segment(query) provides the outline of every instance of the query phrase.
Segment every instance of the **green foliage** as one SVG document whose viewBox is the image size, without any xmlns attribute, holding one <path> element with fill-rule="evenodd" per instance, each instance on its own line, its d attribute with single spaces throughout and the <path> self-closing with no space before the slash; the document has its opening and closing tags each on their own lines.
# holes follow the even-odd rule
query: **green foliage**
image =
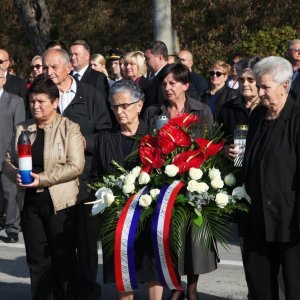
<svg viewBox="0 0 300 300">
<path fill-rule="evenodd" d="M 219 59 L 228 60 L 235 51 L 246 50 L 249 54 L 262 56 L 273 55 L 284 55 L 287 39 L 299 38 L 299 28 L 300 2 L 292 0 L 280 1 L 271 1 L 255 0 L 251 1 L 229 0 L 179 0 L 172 2 L 172 18 L 173 27 L 177 32 L 181 48 L 188 48 L 194 55 L 194 66 L 196 70 L 205 74 L 213 61 Z M 152 14 L 151 1 L 143 0 L 130 1 L 118 0 L 76 0 L 72 1 L 62 0 L 47 0 L 51 19 L 51 38 L 63 40 L 67 46 L 75 39 L 86 39 L 90 44 L 93 53 L 101 53 L 106 55 L 109 48 L 120 48 L 126 51 L 143 49 L 144 42 L 153 38 L 152 29 Z M 30 60 L 37 53 L 31 46 L 18 18 L 11 0 L 2 0 L 0 15 L 2 22 L 0 37 L 1 48 L 6 48 L 17 63 L 18 72 L 28 76 Z"/>
</svg>

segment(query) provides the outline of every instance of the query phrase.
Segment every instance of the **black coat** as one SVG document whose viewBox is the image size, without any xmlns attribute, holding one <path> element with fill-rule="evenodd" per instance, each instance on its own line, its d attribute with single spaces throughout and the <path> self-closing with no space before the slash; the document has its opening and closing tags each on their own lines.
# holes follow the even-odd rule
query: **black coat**
<svg viewBox="0 0 300 300">
<path fill-rule="evenodd" d="M 135 159 L 127 161 L 123 155 L 121 139 L 121 134 L 120 129 L 114 129 L 112 130 L 106 130 L 99 133 L 96 140 L 95 147 L 95 155 L 96 167 L 94 171 L 94 176 L 97 178 L 102 175 L 109 173 L 112 173 L 116 171 L 115 167 L 110 163 L 114 160 L 127 170 L 129 170 L 138 165 L 139 161 L 139 155 L 137 155 Z M 141 120 L 139 124 L 138 129 L 135 136 L 140 138 L 149 133 L 150 133 L 149 129 L 143 121 Z M 139 141 L 135 140 L 132 147 L 131 152 L 136 151 L 139 147 Z"/>
<path fill-rule="evenodd" d="M 213 113 L 213 117 L 216 122 L 219 118 L 219 113 L 222 106 L 222 105 L 231 100 L 239 96 L 239 92 L 236 90 L 230 88 L 225 85 L 224 87 L 223 87 L 215 93 L 216 97 L 217 97 L 215 107 L 215 112 Z M 210 92 L 208 91 L 206 91 L 201 97 L 201 102 L 208 104 L 210 100 L 211 96 Z"/>
<path fill-rule="evenodd" d="M 164 73 L 165 67 L 166 69 L 167 63 L 151 81 L 149 85 L 149 88 L 147 94 L 144 96 L 146 96 L 144 105 L 144 109 L 150 106 L 156 105 L 159 106 L 164 102 L 164 94 L 163 94 L 161 82 L 162 78 L 161 78 Z"/>
<path fill-rule="evenodd" d="M 81 78 L 80 81 L 81 82 L 89 85 L 92 86 L 103 95 L 105 99 L 107 99 L 109 91 L 109 86 L 107 77 L 102 73 L 95 70 L 90 67 L 88 67 Z"/>
<path fill-rule="evenodd" d="M 28 106 L 26 102 L 27 100 L 27 86 L 25 80 L 17 76 L 7 73 L 6 78 L 6 82 L 3 87 L 4 90 L 8 92 L 19 96 L 22 98 L 23 98 L 25 106 L 26 107 Z"/>
<path fill-rule="evenodd" d="M 300 105 L 296 103 L 293 99 L 289 97 L 266 142 L 264 148 L 260 149 L 256 149 L 258 136 L 262 126 L 266 112 L 266 108 L 262 106 L 254 110 L 250 117 L 249 128 L 247 139 L 245 160 L 246 180 L 246 188 L 253 204 L 257 198 L 262 199 L 262 206 L 266 236 L 266 241 L 286 242 L 300 240 L 299 228 L 300 218 L 300 111 Z M 250 180 L 249 179 L 252 171 L 260 175 L 259 187 Z M 261 159 L 258 161 L 253 161 L 253 154 L 255 150 L 259 150 Z M 252 214 L 250 209 L 250 223 L 255 223 L 256 215 Z"/>
<path fill-rule="evenodd" d="M 82 175 L 81 176 L 82 183 L 80 187 L 80 191 L 79 200 L 86 200 L 89 196 L 86 189 L 86 183 L 88 183 L 93 162 L 93 154 L 97 133 L 106 129 L 111 128 L 111 120 L 106 106 L 104 97 L 96 90 L 92 87 L 77 81 L 77 90 L 74 98 L 64 111 L 63 115 L 79 125 L 82 133 L 86 141 L 85 162 L 85 167 Z"/>
<path fill-rule="evenodd" d="M 207 105 L 200 102 L 194 99 L 193 99 L 186 95 L 186 99 L 184 112 L 187 113 L 193 113 L 198 116 L 199 116 L 200 120 L 200 132 L 206 126 L 210 126 L 213 124 L 213 120 L 212 115 L 210 109 Z M 155 122 L 157 118 L 157 116 L 166 115 L 167 115 L 167 110 L 168 102 L 165 100 L 163 104 L 160 107 L 156 106 L 152 106 L 146 109 L 144 114 L 143 115 L 143 119 L 145 122 L 150 128 L 152 131 L 155 127 Z"/>
<path fill-rule="evenodd" d="M 249 121 L 249 118 L 250 114 L 254 111 L 250 112 L 245 106 L 245 101 L 243 97 L 239 96 L 229 101 L 222 106 L 220 110 L 218 120 L 217 120 L 219 124 L 223 124 L 224 137 L 225 136 L 231 143 L 233 140 L 234 131 L 237 125 L 248 125 Z M 257 107 L 254 109 L 257 109 L 258 105 Z"/>
</svg>

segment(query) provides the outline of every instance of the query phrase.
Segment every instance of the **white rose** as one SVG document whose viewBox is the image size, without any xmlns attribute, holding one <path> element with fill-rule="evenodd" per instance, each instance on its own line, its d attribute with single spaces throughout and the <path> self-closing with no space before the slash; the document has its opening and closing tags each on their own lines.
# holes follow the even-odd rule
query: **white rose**
<svg viewBox="0 0 300 300">
<path fill-rule="evenodd" d="M 198 180 L 201 179 L 201 178 L 203 174 L 203 172 L 198 168 L 191 168 L 189 171 L 189 177 L 194 180 Z"/>
<path fill-rule="evenodd" d="M 136 167 L 132 169 L 130 173 L 134 175 L 136 178 L 140 175 L 141 167 L 137 166 Z"/>
<path fill-rule="evenodd" d="M 218 206 L 222 208 L 226 206 L 228 204 L 229 200 L 229 196 L 226 194 L 222 193 L 218 193 L 217 195 L 216 193 L 216 197 L 215 200 Z"/>
<path fill-rule="evenodd" d="M 190 180 L 188 183 L 187 190 L 191 192 L 197 192 L 198 182 L 195 180 Z"/>
<path fill-rule="evenodd" d="M 232 195 L 233 197 L 239 199 L 237 200 L 245 199 L 250 203 L 251 203 L 251 199 L 249 195 L 247 193 L 245 189 L 245 185 L 237 187 L 232 191 Z"/>
<path fill-rule="evenodd" d="M 136 177 L 132 174 L 130 173 L 125 176 L 125 181 L 124 179 L 125 184 L 134 184 L 134 183 L 136 179 Z"/>
<path fill-rule="evenodd" d="M 151 204 L 152 200 L 151 196 L 147 194 L 143 195 L 139 198 L 139 205 L 143 207 L 147 207 Z"/>
<path fill-rule="evenodd" d="M 200 183 L 195 180 L 192 180 L 188 182 L 187 190 L 191 192 L 203 193 L 208 191 L 209 187 L 205 182 L 200 182 Z"/>
<path fill-rule="evenodd" d="M 125 194 L 129 194 L 134 192 L 135 186 L 133 183 L 125 183 L 123 187 L 123 191 Z"/>
<path fill-rule="evenodd" d="M 230 173 L 226 175 L 224 179 L 225 184 L 228 186 L 230 186 L 230 187 L 235 185 L 236 184 L 236 180 L 235 176 L 231 173 Z"/>
<path fill-rule="evenodd" d="M 223 180 L 220 178 L 216 178 L 212 180 L 211 181 L 211 185 L 214 189 L 218 189 L 223 188 L 224 184 Z"/>
<path fill-rule="evenodd" d="M 139 176 L 138 182 L 142 185 L 142 184 L 146 184 L 150 181 L 150 177 L 148 173 L 144 172 L 141 172 Z"/>
<path fill-rule="evenodd" d="M 159 195 L 160 191 L 159 189 L 151 189 L 150 192 L 150 194 L 153 200 L 157 199 L 158 195 Z"/>
<path fill-rule="evenodd" d="M 199 184 L 198 182 L 198 192 L 201 193 L 207 192 L 209 190 L 209 186 L 204 182 L 200 182 Z"/>
<path fill-rule="evenodd" d="M 103 197 L 104 203 L 106 206 L 110 206 L 114 201 L 114 197 L 115 198 L 112 192 L 106 192 Z"/>
<path fill-rule="evenodd" d="M 172 177 L 176 176 L 179 170 L 179 169 L 176 165 L 170 164 L 172 165 L 167 165 L 165 169 L 165 174 L 170 177 Z"/>
<path fill-rule="evenodd" d="M 219 170 L 220 169 L 218 169 L 213 168 L 209 170 L 209 177 L 212 181 L 213 180 L 217 178 L 219 179 L 221 178 L 221 174 Z"/>
</svg>

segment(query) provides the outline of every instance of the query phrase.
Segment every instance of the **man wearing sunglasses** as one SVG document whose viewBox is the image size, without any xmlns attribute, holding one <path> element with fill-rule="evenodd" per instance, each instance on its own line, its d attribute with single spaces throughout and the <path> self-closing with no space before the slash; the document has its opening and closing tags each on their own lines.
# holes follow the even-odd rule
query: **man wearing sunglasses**
<svg viewBox="0 0 300 300">
<path fill-rule="evenodd" d="M 287 56 L 293 68 L 293 74 L 291 87 L 290 92 L 292 96 L 300 98 L 300 39 L 296 39 L 288 41 L 287 46 Z"/>
<path fill-rule="evenodd" d="M 4 76 L 6 77 L 6 82 L 3 88 L 6 91 L 13 94 L 20 96 L 24 101 L 24 103 L 26 103 L 27 89 L 25 80 L 17 76 L 9 74 L 7 71 L 10 61 L 9 53 L 5 50 L 4 49 L 0 49 L 0 70 L 1 68 L 4 72 Z"/>
</svg>

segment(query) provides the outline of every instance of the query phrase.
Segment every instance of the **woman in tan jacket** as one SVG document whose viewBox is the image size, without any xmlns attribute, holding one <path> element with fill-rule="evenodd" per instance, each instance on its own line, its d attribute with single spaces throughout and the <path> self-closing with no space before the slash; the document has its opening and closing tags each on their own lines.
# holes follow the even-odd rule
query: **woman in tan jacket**
<svg viewBox="0 0 300 300">
<path fill-rule="evenodd" d="M 32 295 L 32 299 L 77 299 L 76 284 L 76 255 L 75 246 L 77 210 L 75 206 L 79 189 L 78 177 L 82 173 L 84 165 L 84 142 L 78 125 L 57 113 L 59 98 L 59 92 L 55 84 L 49 79 L 33 82 L 29 90 L 29 104 L 33 118 L 18 125 L 16 131 L 15 139 L 5 159 L 4 170 L 11 176 L 16 178 L 17 185 L 25 191 L 24 206 L 21 218 L 27 257 L 27 261 L 30 271 Z M 18 173 L 17 152 L 17 139 L 23 130 L 27 133 L 32 145 L 32 158 L 33 166 L 31 175 L 34 182 L 28 184 L 22 184 L 21 177 Z"/>
</svg>

